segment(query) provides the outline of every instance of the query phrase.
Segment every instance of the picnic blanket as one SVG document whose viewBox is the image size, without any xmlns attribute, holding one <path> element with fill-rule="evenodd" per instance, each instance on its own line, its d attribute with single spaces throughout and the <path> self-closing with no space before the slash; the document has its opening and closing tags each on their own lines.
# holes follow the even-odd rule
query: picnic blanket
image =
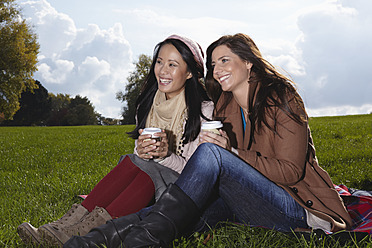
<svg viewBox="0 0 372 248">
<path fill-rule="evenodd" d="M 368 191 L 355 189 L 346 187 L 347 186 L 340 184 L 342 185 L 334 185 L 336 189 L 343 199 L 347 210 L 352 219 L 353 223 L 352 230 L 350 231 L 357 232 L 365 232 L 372 236 L 372 191 Z"/>
</svg>

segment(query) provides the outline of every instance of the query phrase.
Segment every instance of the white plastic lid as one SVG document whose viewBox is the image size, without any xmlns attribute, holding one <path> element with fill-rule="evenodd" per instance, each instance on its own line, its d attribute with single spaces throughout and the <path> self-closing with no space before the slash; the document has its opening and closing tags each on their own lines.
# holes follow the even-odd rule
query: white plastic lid
<svg viewBox="0 0 372 248">
<path fill-rule="evenodd" d="M 218 129 L 223 127 L 223 125 L 221 121 L 211 121 L 203 123 L 201 129 L 206 130 L 214 129 Z"/>
<path fill-rule="evenodd" d="M 151 127 L 147 128 L 145 128 L 142 133 L 142 135 L 148 134 L 152 134 L 161 132 L 163 131 L 159 128 Z"/>
</svg>

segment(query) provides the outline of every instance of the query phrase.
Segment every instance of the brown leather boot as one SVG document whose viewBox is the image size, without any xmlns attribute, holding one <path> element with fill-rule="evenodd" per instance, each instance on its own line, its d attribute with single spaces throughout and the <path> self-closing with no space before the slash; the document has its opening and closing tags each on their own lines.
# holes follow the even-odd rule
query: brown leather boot
<svg viewBox="0 0 372 248">
<path fill-rule="evenodd" d="M 82 218 L 90 212 L 80 204 L 73 204 L 69 211 L 59 219 L 51 223 L 41 226 L 44 228 L 60 228 L 63 226 L 68 226 L 76 223 Z M 20 237 L 23 242 L 29 245 L 33 245 L 40 246 L 43 238 L 38 228 L 36 228 L 29 223 L 23 223 L 17 227 L 17 231 Z"/>
<path fill-rule="evenodd" d="M 28 246 L 34 245 L 39 246 L 40 246 L 41 242 L 41 238 L 37 228 L 36 228 L 29 223 L 23 223 L 17 227 L 17 231 L 19 236 L 23 242 L 24 243 Z"/>
<path fill-rule="evenodd" d="M 103 208 L 97 206 L 92 212 L 85 216 L 78 222 L 73 225 L 68 226 L 58 229 L 52 228 L 54 229 L 40 227 L 39 231 L 43 238 L 42 241 L 42 245 L 47 246 L 56 246 L 63 247 L 63 244 L 67 242 L 73 235 L 86 235 L 92 228 L 97 227 L 106 223 L 107 221 L 112 219 L 110 214 Z"/>
</svg>

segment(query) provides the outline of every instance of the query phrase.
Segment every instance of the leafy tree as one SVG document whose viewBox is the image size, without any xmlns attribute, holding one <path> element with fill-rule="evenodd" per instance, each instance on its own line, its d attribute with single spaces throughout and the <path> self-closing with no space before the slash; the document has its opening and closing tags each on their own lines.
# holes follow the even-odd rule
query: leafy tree
<svg viewBox="0 0 372 248">
<path fill-rule="evenodd" d="M 49 93 L 49 96 L 51 100 L 51 109 L 49 117 L 47 121 L 47 125 L 52 126 L 63 126 L 67 125 L 65 117 L 68 111 L 68 107 L 70 103 L 71 99 L 70 95 L 66 94 L 62 94 L 60 93 L 56 95 L 52 94 L 54 93 Z"/>
<path fill-rule="evenodd" d="M 49 97 L 51 98 L 51 111 L 57 111 L 66 108 L 67 110 L 69 103 L 70 105 L 71 98 L 69 94 L 62 94 L 60 93 L 56 95 L 52 94 L 54 93 L 49 93 Z"/>
<path fill-rule="evenodd" d="M 48 121 L 48 125 L 55 126 L 64 126 L 89 125 L 93 125 L 98 124 L 98 114 L 94 112 L 94 107 L 87 97 L 82 97 L 78 95 L 74 98 L 72 98 L 67 94 L 57 94 L 57 96 L 50 94 L 51 100 L 52 110 Z"/>
<path fill-rule="evenodd" d="M 68 106 L 68 111 L 65 117 L 66 119 L 67 125 L 71 126 L 82 125 L 93 125 L 98 123 L 98 119 L 97 115 L 94 110 L 94 108 L 92 104 L 87 97 L 82 97 L 78 95 L 73 99 L 72 99 L 69 105 Z"/>
<path fill-rule="evenodd" d="M 0 0 L 0 116 L 4 119 L 11 119 L 20 107 L 19 98 L 21 97 L 21 93 L 28 89 L 30 90 L 37 89 L 37 85 L 33 78 L 33 74 L 37 69 L 37 57 L 39 50 L 39 45 L 37 42 L 37 38 L 31 29 L 31 28 L 20 15 L 19 7 L 15 4 L 15 0 Z"/>
<path fill-rule="evenodd" d="M 135 103 L 137 98 L 140 93 L 143 83 L 149 72 L 152 61 L 152 57 L 142 54 L 139 57 L 139 61 L 135 63 L 135 69 L 130 75 L 127 79 L 128 83 L 125 88 L 125 93 L 121 91 L 116 94 L 116 98 L 120 101 L 127 103 L 123 108 L 122 115 L 123 119 L 122 124 L 135 124 L 135 116 L 136 112 Z"/>
<path fill-rule="evenodd" d="M 28 90 L 22 93 L 19 101 L 20 103 L 20 109 L 16 113 L 13 118 L 13 120 L 4 121 L 3 125 L 29 126 L 34 125 L 46 125 L 46 121 L 49 116 L 51 108 L 51 99 L 48 94 L 48 91 L 43 87 L 39 81 L 36 81 L 37 89 L 32 91 Z"/>
</svg>

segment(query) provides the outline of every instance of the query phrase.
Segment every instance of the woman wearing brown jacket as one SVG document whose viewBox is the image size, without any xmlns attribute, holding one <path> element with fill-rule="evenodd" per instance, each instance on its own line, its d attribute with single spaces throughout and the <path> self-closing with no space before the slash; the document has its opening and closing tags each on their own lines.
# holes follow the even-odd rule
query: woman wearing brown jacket
<svg viewBox="0 0 372 248">
<path fill-rule="evenodd" d="M 207 73 L 206 82 L 209 93 L 216 102 L 215 117 L 223 120 L 224 126 L 219 135 L 211 132 L 202 132 L 198 149 L 190 159 L 175 184 L 170 186 L 155 205 L 147 210 L 148 214 L 144 216 L 143 212 L 108 223 L 84 237 L 74 237 L 66 247 L 93 247 L 94 243 L 106 242 L 109 247 L 116 247 L 122 243 L 127 247 L 166 246 L 175 238 L 191 228 L 200 217 L 211 226 L 219 221 L 232 220 L 239 223 L 270 228 L 282 231 L 288 231 L 309 228 L 337 231 L 350 228 L 351 220 L 328 174 L 318 165 L 303 103 L 295 89 L 291 80 L 277 72 L 273 66 L 263 59 L 258 49 L 249 36 L 242 34 L 222 37 L 210 45 L 207 51 Z"/>
</svg>

